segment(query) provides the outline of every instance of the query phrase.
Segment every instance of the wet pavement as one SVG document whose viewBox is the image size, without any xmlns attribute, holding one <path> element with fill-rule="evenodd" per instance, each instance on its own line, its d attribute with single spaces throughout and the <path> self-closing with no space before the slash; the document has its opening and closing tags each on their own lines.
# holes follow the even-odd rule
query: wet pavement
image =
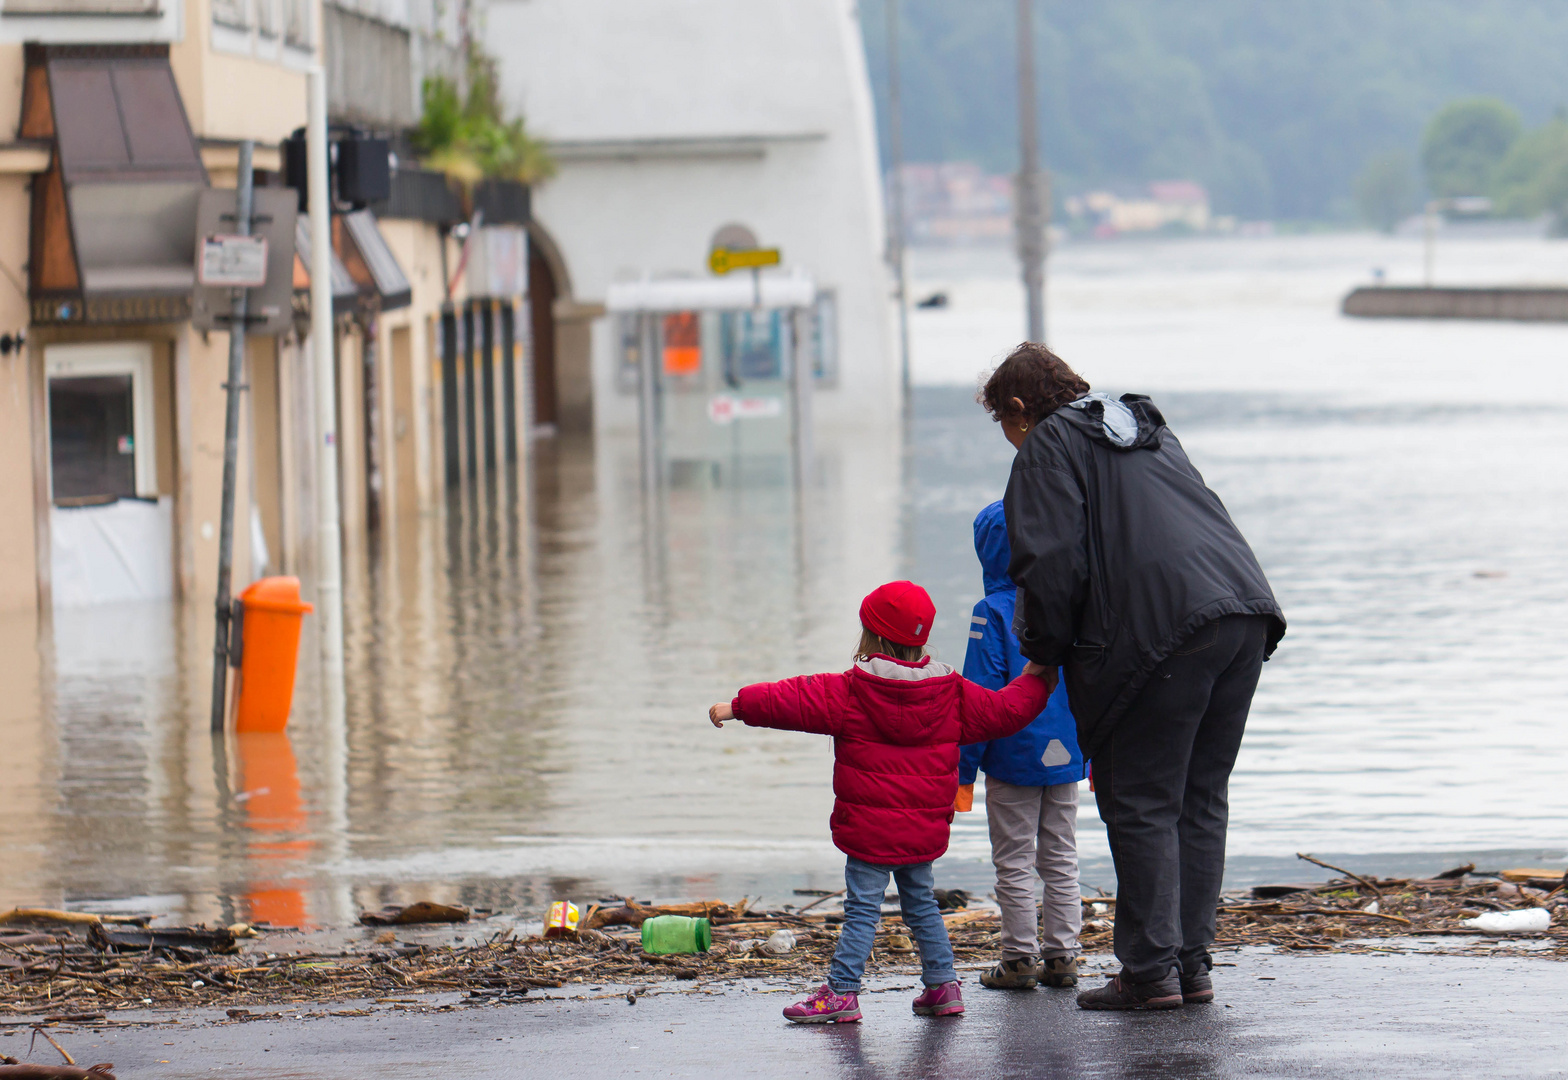
<svg viewBox="0 0 1568 1080">
<path fill-rule="evenodd" d="M 367 1002 L 365 1017 L 330 1016 L 328 1008 L 281 1011 L 278 1019 L 233 1024 L 214 1011 L 182 1018 L 173 1025 L 99 1032 L 62 1026 L 53 1035 L 80 1061 L 113 1060 L 121 1077 L 202 1078 L 516 1077 L 716 1076 L 1157 1078 L 1320 1077 L 1430 1078 L 1436 1076 L 1544 1077 L 1568 1075 L 1568 965 L 1551 961 L 1386 955 L 1283 956 L 1248 950 L 1218 957 L 1216 1003 L 1157 1014 L 1084 1013 L 1068 991 L 989 992 L 966 973 L 967 1013 L 959 1019 L 921 1019 L 909 1013 L 914 978 L 877 980 L 862 998 L 863 1024 L 809 1028 L 790 1026 L 778 1014 L 797 988 L 757 982 L 682 993 L 683 983 L 666 983 L 629 1006 L 622 995 L 570 1001 L 571 988 L 517 1004 L 434 1011 Z M 0 1038 L 0 1052 L 22 1057 L 27 1032 Z M 583 986 L 577 994 L 611 993 L 613 988 Z M 452 998 L 403 998 L 439 1006 Z"/>
</svg>

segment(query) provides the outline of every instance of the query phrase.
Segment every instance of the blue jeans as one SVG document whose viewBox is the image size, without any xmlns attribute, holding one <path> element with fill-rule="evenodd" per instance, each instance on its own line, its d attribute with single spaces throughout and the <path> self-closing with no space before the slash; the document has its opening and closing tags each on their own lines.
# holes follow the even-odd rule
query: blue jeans
<svg viewBox="0 0 1568 1080">
<path fill-rule="evenodd" d="M 934 895 L 934 879 L 932 863 L 891 866 L 873 865 L 849 856 L 846 866 L 845 920 L 842 925 L 828 981 L 835 993 L 858 993 L 880 920 L 881 904 L 890 873 L 897 886 L 903 920 L 919 950 L 922 962 L 922 981 L 929 987 L 957 980 L 951 944 Z"/>
</svg>

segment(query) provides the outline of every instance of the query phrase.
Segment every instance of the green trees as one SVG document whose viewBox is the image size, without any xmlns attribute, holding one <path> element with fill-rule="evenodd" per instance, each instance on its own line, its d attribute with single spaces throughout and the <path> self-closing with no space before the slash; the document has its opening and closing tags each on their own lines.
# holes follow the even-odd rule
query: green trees
<svg viewBox="0 0 1568 1080">
<path fill-rule="evenodd" d="M 1357 177 L 1373 158 L 1399 147 L 1417 159 L 1424 126 L 1446 102 L 1486 95 L 1508 102 L 1533 126 L 1568 98 L 1562 58 L 1568 54 L 1568 4 L 1546 0 L 1315 0 L 1308 4 L 1268 0 L 1093 0 L 1038 0 L 1035 21 L 1042 154 L 1062 193 L 1176 177 L 1198 180 L 1208 186 L 1217 213 L 1302 219 L 1349 216 Z M 1016 168 L 1014 4 L 1005 0 L 899 0 L 906 156 L 910 161 L 970 160 L 1001 174 Z M 886 63 L 885 0 L 857 0 L 873 87 L 885 111 Z"/>
<path fill-rule="evenodd" d="M 1501 216 L 1531 218 L 1547 212 L 1553 214 L 1553 232 L 1559 236 L 1568 232 L 1568 118 L 1560 112 L 1551 121 L 1519 138 L 1496 168 L 1493 183 L 1494 212 Z"/>
<path fill-rule="evenodd" d="M 1358 211 L 1363 220 L 1385 232 L 1391 232 L 1404 217 L 1417 207 L 1417 187 L 1410 158 L 1404 151 L 1394 150 L 1373 155 L 1368 159 L 1353 183 L 1353 196 Z"/>
<path fill-rule="evenodd" d="M 1421 158 L 1429 192 L 1436 197 L 1472 196 L 1490 193 L 1498 167 L 1522 134 L 1523 126 L 1517 113 L 1505 103 L 1494 98 L 1472 98 L 1454 102 L 1441 109 L 1428 124 L 1422 139 Z"/>
</svg>

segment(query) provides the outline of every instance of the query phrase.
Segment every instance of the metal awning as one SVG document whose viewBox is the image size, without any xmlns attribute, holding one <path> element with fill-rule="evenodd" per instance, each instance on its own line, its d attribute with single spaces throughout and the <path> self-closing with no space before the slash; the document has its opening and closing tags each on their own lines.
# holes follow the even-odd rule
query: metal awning
<svg viewBox="0 0 1568 1080">
<path fill-rule="evenodd" d="M 55 139 L 51 170 L 35 182 L 31 274 L 36 317 L 110 321 L 187 317 L 193 285 L 197 194 L 209 184 L 164 46 L 28 46 L 23 128 L 27 137 Z"/>
<path fill-rule="evenodd" d="M 305 294 L 307 305 L 310 283 L 309 268 L 311 264 L 312 238 L 309 215 L 301 214 L 296 221 L 295 243 L 294 286 L 296 294 Z M 359 294 L 357 286 L 335 251 L 331 255 L 331 287 L 333 311 L 335 315 L 353 312 Z M 300 308 L 296 300 L 296 312 Z"/>
<path fill-rule="evenodd" d="M 381 312 L 411 305 L 411 285 L 381 232 L 374 214 L 368 208 L 334 216 L 334 248 L 362 298 L 374 301 Z"/>
</svg>

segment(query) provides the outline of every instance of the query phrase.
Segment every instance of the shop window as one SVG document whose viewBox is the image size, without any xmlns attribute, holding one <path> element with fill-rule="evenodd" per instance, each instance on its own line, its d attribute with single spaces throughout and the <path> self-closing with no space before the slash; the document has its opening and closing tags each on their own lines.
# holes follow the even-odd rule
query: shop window
<svg viewBox="0 0 1568 1080">
<path fill-rule="evenodd" d="M 51 499 L 59 506 L 77 506 L 112 502 L 121 498 L 157 495 L 157 466 L 151 378 L 151 346 L 140 343 L 108 345 L 54 346 L 47 351 Z"/>
</svg>

